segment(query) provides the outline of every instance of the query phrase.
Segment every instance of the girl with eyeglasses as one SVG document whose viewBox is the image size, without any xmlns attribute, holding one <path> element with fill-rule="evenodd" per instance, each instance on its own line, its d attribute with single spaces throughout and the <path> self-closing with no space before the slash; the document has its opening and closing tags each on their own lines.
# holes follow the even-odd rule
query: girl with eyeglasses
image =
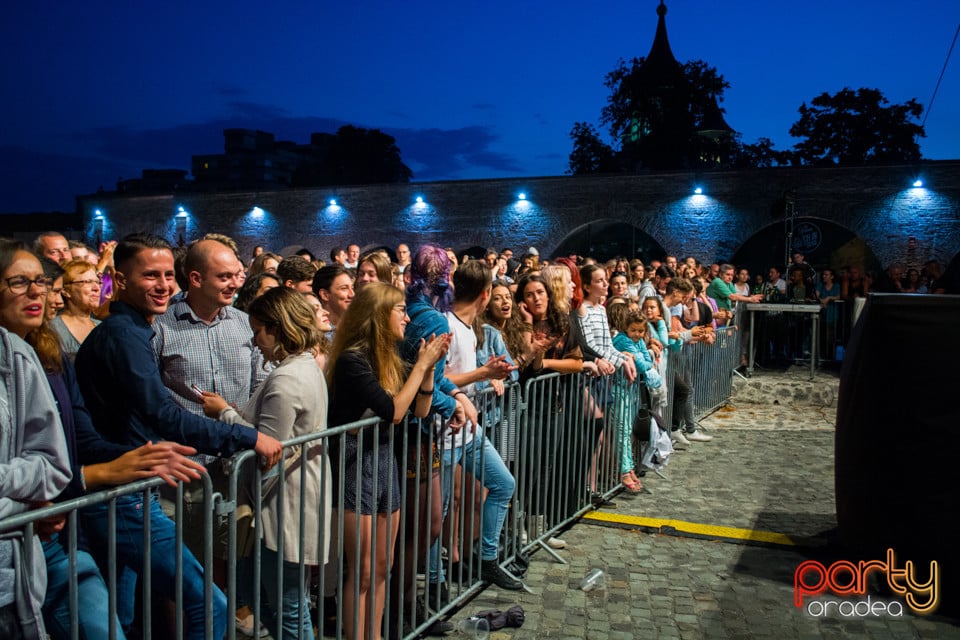
<svg viewBox="0 0 960 640">
<path fill-rule="evenodd" d="M 450 334 L 421 341 L 416 363 L 409 368 L 402 359 L 398 347 L 409 321 L 403 292 L 389 284 L 369 281 L 356 295 L 344 314 L 335 334 L 327 376 L 331 392 L 330 425 L 341 425 L 376 416 L 387 424 L 346 433 L 338 446 L 344 451 L 333 460 L 344 465 L 335 475 L 343 485 L 337 497 L 342 515 L 346 570 L 342 594 L 343 621 L 346 638 L 355 639 L 380 638 L 386 595 L 386 579 L 400 524 L 401 489 L 398 464 L 390 439 L 394 426 L 401 424 L 411 408 L 416 417 L 426 417 L 430 411 L 434 382 L 434 366 L 445 354 L 450 342 Z M 375 518 L 377 536 L 373 538 Z M 371 582 L 371 565 L 375 576 Z"/>
</svg>

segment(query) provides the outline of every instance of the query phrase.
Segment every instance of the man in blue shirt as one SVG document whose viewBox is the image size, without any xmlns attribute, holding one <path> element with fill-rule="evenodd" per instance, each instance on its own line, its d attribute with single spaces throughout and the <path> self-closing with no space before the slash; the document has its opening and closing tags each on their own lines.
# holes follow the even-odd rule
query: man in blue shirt
<svg viewBox="0 0 960 640">
<path fill-rule="evenodd" d="M 204 453 L 225 457 L 252 447 L 265 461 L 265 468 L 273 467 L 282 457 L 282 446 L 278 441 L 253 429 L 223 423 L 190 413 L 176 403 L 163 383 L 151 343 L 154 317 L 165 312 L 174 288 L 174 261 L 171 246 L 164 239 L 147 234 L 133 234 L 121 240 L 114 253 L 117 300 L 110 305 L 111 315 L 91 333 L 77 354 L 76 368 L 83 396 L 97 429 L 109 440 L 137 447 L 149 441 L 170 440 L 189 445 Z M 151 563 L 155 589 L 166 597 L 175 598 L 176 554 L 183 556 L 183 607 L 187 625 L 185 638 L 203 638 L 206 624 L 203 569 L 188 550 L 177 544 L 174 523 L 163 514 L 155 492 L 150 503 Z M 117 560 L 130 571 L 139 572 L 143 565 L 143 495 L 134 493 L 116 499 L 117 511 Z M 92 506 L 85 517 L 96 544 L 104 550 L 108 534 L 108 504 Z M 213 615 L 209 618 L 214 638 L 223 637 L 226 626 L 226 599 L 221 591 L 213 587 Z M 133 597 L 126 597 L 120 605 L 132 606 Z"/>
</svg>

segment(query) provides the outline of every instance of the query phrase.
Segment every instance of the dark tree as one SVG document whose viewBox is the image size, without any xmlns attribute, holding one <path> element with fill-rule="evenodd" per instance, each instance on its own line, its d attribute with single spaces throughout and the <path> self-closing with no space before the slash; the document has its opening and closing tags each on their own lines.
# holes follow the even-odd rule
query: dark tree
<svg viewBox="0 0 960 640">
<path fill-rule="evenodd" d="M 801 163 L 818 166 L 849 166 L 913 162 L 921 158 L 918 138 L 925 135 L 923 128 L 914 121 L 922 114 L 922 107 L 914 98 L 903 104 L 888 105 L 888 101 L 878 89 L 861 88 L 855 91 L 845 88 L 833 96 L 825 92 L 799 108 L 800 118 L 789 130 L 790 136 L 806 138 L 793 147 Z"/>
<path fill-rule="evenodd" d="M 729 85 L 715 68 L 700 60 L 680 64 L 673 62 L 650 67 L 641 56 L 628 62 L 621 59 L 617 67 L 606 76 L 605 85 L 611 92 L 601 114 L 601 123 L 608 127 L 611 138 L 620 143 L 624 164 L 634 168 L 687 168 L 700 166 L 707 146 L 717 146 L 698 133 L 707 122 L 708 116 L 721 114 L 718 104 Z"/>
<path fill-rule="evenodd" d="M 335 135 L 320 133 L 312 135 L 313 161 L 302 166 L 294 177 L 294 186 L 315 186 L 409 182 L 414 173 L 402 162 L 399 149 L 393 137 L 378 130 L 345 125 L 339 129 Z"/>
<path fill-rule="evenodd" d="M 597 131 L 591 124 L 584 122 L 579 122 L 574 124 L 570 134 L 573 144 L 573 149 L 569 157 L 569 167 L 566 173 L 579 175 L 614 172 L 618 169 L 613 149 L 601 140 Z"/>
<path fill-rule="evenodd" d="M 737 150 L 733 164 L 736 168 L 748 168 L 782 166 L 795 163 L 795 154 L 790 151 L 779 151 L 774 149 L 774 143 L 769 138 L 761 137 L 755 144 L 741 144 Z"/>
</svg>

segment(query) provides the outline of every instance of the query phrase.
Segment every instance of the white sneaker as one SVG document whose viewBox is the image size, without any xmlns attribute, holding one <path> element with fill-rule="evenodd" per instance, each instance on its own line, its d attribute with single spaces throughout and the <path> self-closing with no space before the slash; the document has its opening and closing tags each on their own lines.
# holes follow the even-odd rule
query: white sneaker
<svg viewBox="0 0 960 640">
<path fill-rule="evenodd" d="M 263 624 L 261 623 L 257 634 L 255 635 L 253 630 L 254 618 L 252 613 L 243 618 L 235 617 L 236 628 L 236 632 L 247 637 L 265 638 L 269 636 L 269 632 Z"/>
<path fill-rule="evenodd" d="M 699 442 L 708 442 L 713 440 L 713 436 L 708 435 L 698 430 L 694 430 L 685 434 L 685 436 L 688 441 Z"/>
<path fill-rule="evenodd" d="M 553 549 L 562 549 L 566 548 L 567 544 L 564 540 L 554 537 L 549 537 L 546 541 L 547 546 Z"/>
<path fill-rule="evenodd" d="M 674 448 L 685 448 L 690 445 L 690 441 L 684 434 L 680 429 L 671 431 L 670 435 Z"/>
</svg>

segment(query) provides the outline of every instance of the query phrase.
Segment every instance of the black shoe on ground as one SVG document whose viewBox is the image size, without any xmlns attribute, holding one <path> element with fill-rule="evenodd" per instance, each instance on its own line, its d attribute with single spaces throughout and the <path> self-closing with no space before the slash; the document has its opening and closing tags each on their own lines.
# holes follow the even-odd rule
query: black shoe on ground
<svg viewBox="0 0 960 640">
<path fill-rule="evenodd" d="M 434 637 L 447 635 L 454 630 L 455 626 L 452 622 L 438 619 L 430 626 L 426 630 L 426 635 Z"/>
<path fill-rule="evenodd" d="M 507 564 L 507 569 L 509 573 L 519 578 L 524 578 L 527 572 L 527 567 L 521 566 L 515 561 Z"/>
<path fill-rule="evenodd" d="M 529 567 L 530 559 L 528 555 L 518 550 L 515 554 L 514 559 L 514 563 L 519 566 L 524 568 L 525 571 Z"/>
<path fill-rule="evenodd" d="M 449 594 L 448 587 L 446 582 L 438 583 L 427 582 L 425 586 L 424 600 L 428 608 L 434 611 L 438 611 L 449 604 Z"/>
<path fill-rule="evenodd" d="M 520 590 L 523 586 L 521 582 L 510 575 L 500 567 L 496 559 L 482 560 L 481 576 L 482 580 L 489 583 L 506 590 Z"/>
<path fill-rule="evenodd" d="M 602 508 L 600 507 L 610 508 L 617 507 L 616 502 L 606 499 L 603 495 L 595 492 L 593 492 L 590 497 L 591 503 L 595 508 Z"/>
<path fill-rule="evenodd" d="M 436 619 L 425 631 L 426 635 L 433 636 L 444 636 L 454 630 L 454 624 L 449 621 L 441 619 Z M 429 617 L 425 606 L 422 600 L 418 598 L 416 605 L 416 624 L 412 625 L 405 620 L 403 629 L 405 636 L 409 636 L 412 632 L 414 627 L 423 624 Z"/>
</svg>

